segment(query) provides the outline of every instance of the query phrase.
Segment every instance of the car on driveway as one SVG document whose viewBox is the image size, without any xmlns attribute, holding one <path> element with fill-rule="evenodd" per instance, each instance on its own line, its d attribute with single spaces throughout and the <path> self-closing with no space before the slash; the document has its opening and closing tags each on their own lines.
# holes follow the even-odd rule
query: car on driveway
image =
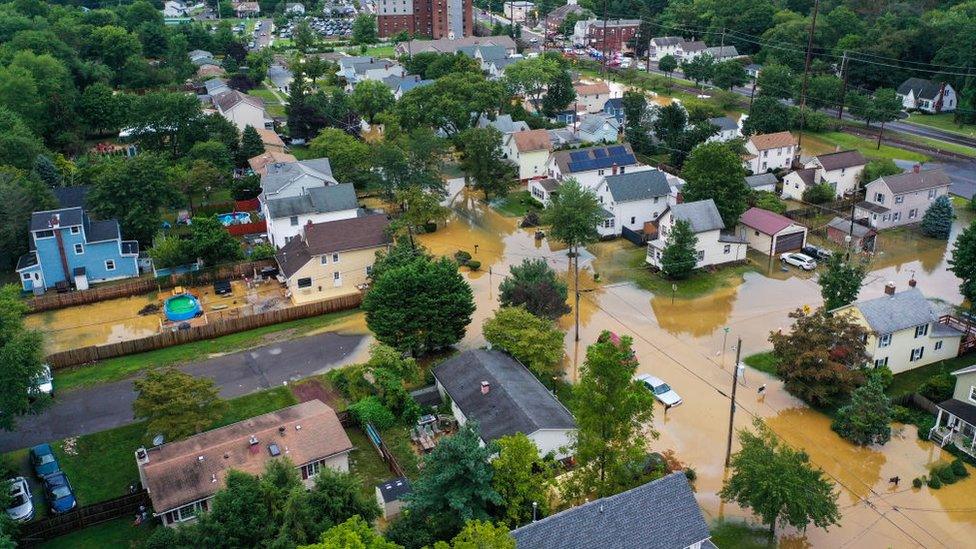
<svg viewBox="0 0 976 549">
<path fill-rule="evenodd" d="M 804 254 L 792 252 L 793 253 L 783 253 L 780 260 L 785 264 L 792 265 L 807 271 L 811 271 L 817 268 L 817 262 L 812 258 Z"/>
<path fill-rule="evenodd" d="M 48 475 L 60 472 L 60 467 L 51 447 L 49 444 L 41 444 L 31 448 L 29 452 L 30 461 L 37 477 L 42 479 Z"/>
<path fill-rule="evenodd" d="M 42 366 L 41 373 L 35 378 L 33 383 L 29 390 L 29 397 L 35 398 L 41 394 L 45 394 L 51 397 L 55 396 L 54 395 L 53 377 L 49 364 L 43 364 Z"/>
<path fill-rule="evenodd" d="M 671 407 L 679 405 L 683 402 L 681 398 L 669 385 L 659 378 L 646 374 L 640 374 L 636 379 L 645 385 L 652 393 L 656 399 L 667 407 Z"/>
<path fill-rule="evenodd" d="M 76 507 L 77 501 L 67 477 L 63 472 L 59 472 L 44 477 L 43 482 L 46 498 L 51 511 L 58 514 L 70 511 Z"/>
<path fill-rule="evenodd" d="M 34 515 L 34 508 L 32 500 L 32 496 L 28 482 L 24 477 L 16 477 L 9 481 L 9 489 L 10 505 L 6 510 L 8 517 L 13 520 L 19 522 L 25 522 L 31 520 Z"/>
<path fill-rule="evenodd" d="M 825 261 L 831 257 L 833 253 L 831 250 L 817 246 L 808 244 L 802 248 L 801 252 L 806 255 L 811 257 L 819 261 Z"/>
</svg>

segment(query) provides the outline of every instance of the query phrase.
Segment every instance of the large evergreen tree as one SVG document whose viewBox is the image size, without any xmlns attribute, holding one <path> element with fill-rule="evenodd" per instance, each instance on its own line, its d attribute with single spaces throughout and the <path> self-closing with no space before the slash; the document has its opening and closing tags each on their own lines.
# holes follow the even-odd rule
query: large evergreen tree
<svg viewBox="0 0 976 549">
<path fill-rule="evenodd" d="M 670 279 L 682 279 L 687 277 L 696 267 L 698 261 L 696 248 L 698 241 L 688 222 L 683 220 L 677 220 L 670 231 L 666 238 L 666 244 L 660 260 L 662 272 Z"/>
<path fill-rule="evenodd" d="M 971 308 L 976 302 L 976 222 L 973 222 L 959 235 L 954 244 L 949 262 L 949 269 L 962 281 L 960 285 L 960 292 L 970 303 Z"/>
<path fill-rule="evenodd" d="M 745 172 L 740 158 L 727 144 L 718 142 L 701 144 L 692 150 L 681 172 L 687 183 L 682 190 L 685 202 L 713 199 L 727 229 L 733 229 L 737 224 L 740 216 L 746 210 L 750 191 L 744 180 Z"/>
<path fill-rule="evenodd" d="M 883 445 L 890 439 L 891 431 L 890 424 L 892 420 L 891 415 L 892 408 L 891 401 L 885 393 L 885 388 L 880 378 L 876 376 L 872 376 L 868 383 L 854 390 L 851 396 L 851 403 L 841 408 L 838 412 L 832 424 L 832 429 L 842 437 L 856 444 L 862 445 L 877 444 Z"/>
<path fill-rule="evenodd" d="M 948 240 L 951 230 L 953 220 L 955 216 L 951 202 L 946 194 L 936 198 L 926 211 L 923 217 L 921 228 L 923 233 L 927 236 L 944 240 Z"/>
</svg>

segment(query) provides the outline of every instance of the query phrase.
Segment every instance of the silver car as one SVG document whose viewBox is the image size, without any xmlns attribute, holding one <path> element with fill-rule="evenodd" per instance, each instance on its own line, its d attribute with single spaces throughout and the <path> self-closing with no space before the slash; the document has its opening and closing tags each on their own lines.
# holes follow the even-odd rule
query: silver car
<svg viewBox="0 0 976 549">
<path fill-rule="evenodd" d="M 646 374 L 640 374 L 636 379 L 645 385 L 652 393 L 656 399 L 667 407 L 671 407 L 679 405 L 683 402 L 681 398 L 669 385 L 659 378 Z"/>
<path fill-rule="evenodd" d="M 24 477 L 17 477 L 9 481 L 9 492 L 11 500 L 11 505 L 6 510 L 7 515 L 13 520 L 19 522 L 25 522 L 31 520 L 34 516 L 34 507 L 32 501 L 32 496 L 28 482 Z"/>
<path fill-rule="evenodd" d="M 816 261 L 812 258 L 804 254 L 803 253 L 792 253 L 783 253 L 780 260 L 785 264 L 792 265 L 808 271 L 816 269 L 817 265 Z"/>
</svg>

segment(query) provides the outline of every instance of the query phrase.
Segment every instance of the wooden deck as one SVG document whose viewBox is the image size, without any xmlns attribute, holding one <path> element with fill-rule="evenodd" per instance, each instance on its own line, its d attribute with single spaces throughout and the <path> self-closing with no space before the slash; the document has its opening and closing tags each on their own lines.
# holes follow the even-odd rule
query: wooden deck
<svg viewBox="0 0 976 549">
<path fill-rule="evenodd" d="M 942 315 L 939 319 L 939 323 L 948 326 L 957 330 L 964 334 L 960 343 L 959 351 L 958 355 L 960 356 L 969 352 L 976 348 L 976 323 L 967 319 L 957 317 L 950 315 Z"/>
</svg>

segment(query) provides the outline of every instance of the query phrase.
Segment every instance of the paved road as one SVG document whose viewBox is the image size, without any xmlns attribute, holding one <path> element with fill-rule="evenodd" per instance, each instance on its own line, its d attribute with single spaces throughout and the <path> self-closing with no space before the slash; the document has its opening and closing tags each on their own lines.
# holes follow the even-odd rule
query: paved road
<svg viewBox="0 0 976 549">
<path fill-rule="evenodd" d="M 210 377 L 218 384 L 222 398 L 231 398 L 270 388 L 326 371 L 346 364 L 365 340 L 364 336 L 327 333 L 294 339 L 185 365 L 179 368 L 192 375 Z M 64 438 L 92 433 L 121 426 L 134 422 L 131 405 L 136 396 L 132 379 L 82 388 L 57 395 L 53 405 L 42 414 L 21 419 L 16 432 L 0 432 L 0 453 Z"/>
</svg>

